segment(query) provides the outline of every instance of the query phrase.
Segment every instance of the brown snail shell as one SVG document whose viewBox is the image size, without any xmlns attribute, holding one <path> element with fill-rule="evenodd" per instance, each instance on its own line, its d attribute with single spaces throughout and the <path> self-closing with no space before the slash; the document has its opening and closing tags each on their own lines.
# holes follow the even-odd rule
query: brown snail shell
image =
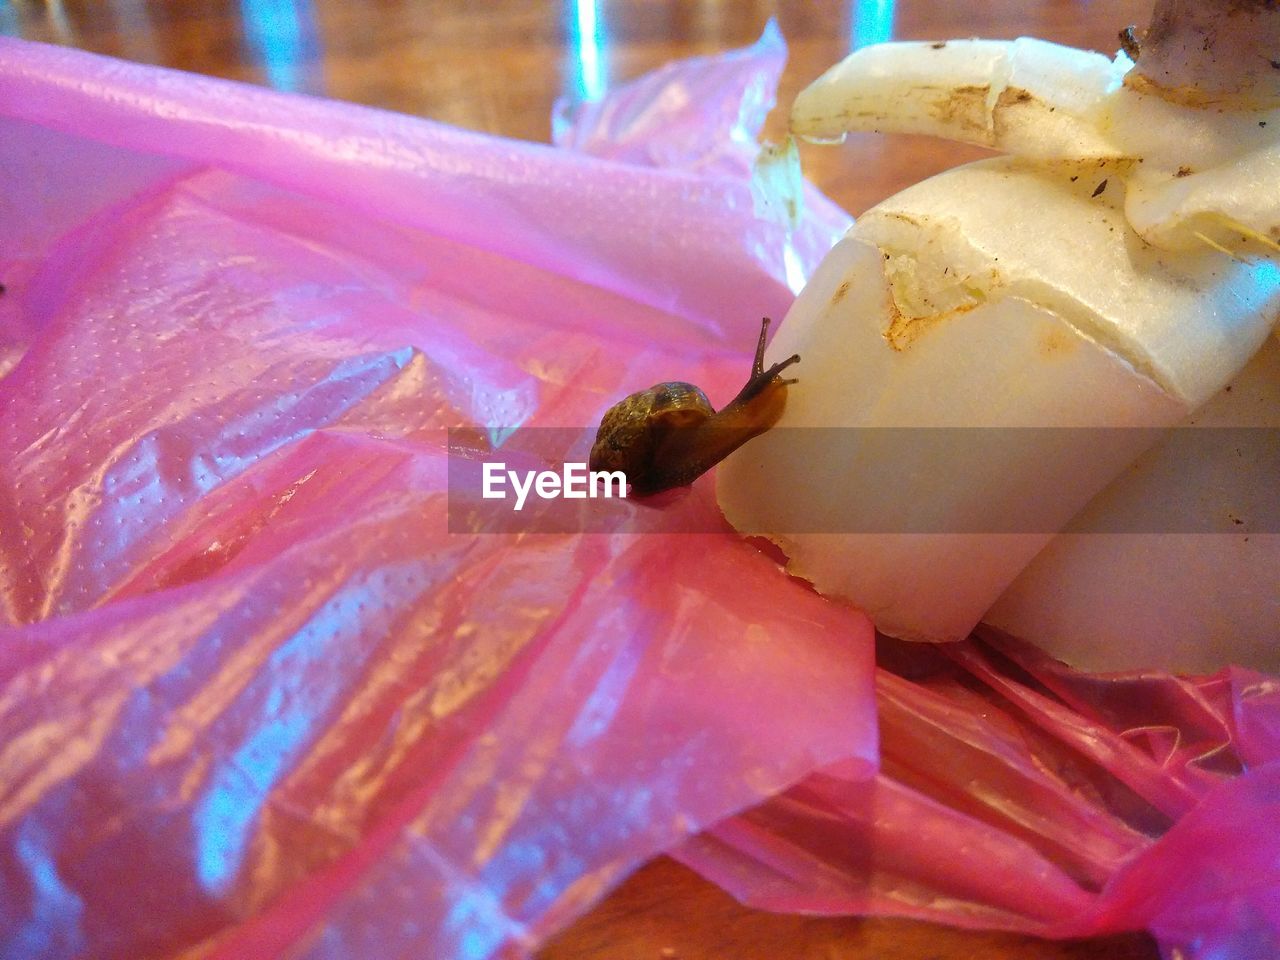
<svg viewBox="0 0 1280 960">
<path fill-rule="evenodd" d="M 798 354 L 763 370 L 763 358 L 769 319 L 763 319 L 750 379 L 733 401 L 717 413 L 702 390 L 687 382 L 664 382 L 633 394 L 609 408 L 602 419 L 590 456 L 590 470 L 623 471 L 635 496 L 648 495 L 690 483 L 744 443 L 770 428 L 780 416 L 785 405 L 787 386 L 797 381 L 780 377 L 781 371 L 799 361 Z"/>
</svg>

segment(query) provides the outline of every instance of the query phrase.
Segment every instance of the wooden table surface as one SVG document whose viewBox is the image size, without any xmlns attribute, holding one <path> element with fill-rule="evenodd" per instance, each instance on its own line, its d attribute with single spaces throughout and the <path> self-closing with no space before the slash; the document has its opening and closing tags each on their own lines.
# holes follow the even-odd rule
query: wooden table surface
<svg viewBox="0 0 1280 960">
<path fill-rule="evenodd" d="M 878 40 L 1034 36 L 1111 53 L 1121 27 L 1146 21 L 1150 4 L 1131 0 L 993 0 L 985 4 L 950 4 L 925 0 L 855 0 L 851 3 L 684 0 L 495 0 L 381 0 L 357 3 L 331 0 L 0 0 L 0 32 L 131 59 L 373 105 L 512 137 L 548 141 L 552 105 L 559 96 L 597 94 L 672 59 L 744 46 L 756 40 L 770 17 L 776 18 L 790 46 L 790 60 L 765 135 L 781 132 L 785 108 L 803 86 L 857 45 Z M 1158 952 L 1145 935 L 1072 943 L 1053 943 L 1015 936 L 966 933 L 907 921 L 775 916 L 745 909 L 671 860 L 660 859 L 642 869 L 593 911 L 544 948 L 540 960 L 992 960 L 1154 960 Z M 803 157 L 808 177 L 853 213 L 932 173 L 982 155 L 982 150 L 910 137 L 859 136 L 838 147 L 804 147 Z"/>
</svg>

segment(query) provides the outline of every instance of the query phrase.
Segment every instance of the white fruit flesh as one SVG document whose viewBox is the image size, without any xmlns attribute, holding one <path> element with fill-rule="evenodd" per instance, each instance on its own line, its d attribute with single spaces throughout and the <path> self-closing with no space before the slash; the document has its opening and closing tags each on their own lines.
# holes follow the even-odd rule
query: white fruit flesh
<svg viewBox="0 0 1280 960">
<path fill-rule="evenodd" d="M 797 135 L 832 140 L 852 131 L 910 132 L 979 144 L 1039 162 L 1103 163 L 1112 176 L 1131 185 L 1124 212 L 1130 224 L 1145 241 L 1170 249 L 1196 249 L 1209 241 L 1246 255 L 1272 255 L 1280 230 L 1280 108 L 1233 110 L 1216 105 L 1192 108 L 1122 84 L 1131 64 L 1122 54 L 1113 62 L 1097 54 L 1026 38 L 1013 41 L 960 40 L 943 43 L 892 43 L 863 49 L 828 71 L 797 97 L 790 119 Z"/>
<path fill-rule="evenodd" d="M 779 426 L 722 464 L 718 490 L 727 517 L 741 530 L 769 535 L 784 547 L 792 570 L 869 611 L 883 631 L 914 639 L 949 640 L 965 636 L 1044 544 L 1049 543 L 991 614 L 994 623 L 1090 666 L 1202 666 L 1223 656 L 1208 637 L 1235 636 L 1243 647 L 1273 649 L 1279 603 L 1276 544 L 1261 531 L 1228 542 L 1201 534 L 1052 537 L 1098 495 L 1082 517 L 1105 526 L 1135 494 L 1174 500 L 1185 524 L 1213 497 L 1178 478 L 1188 471 L 1175 462 L 1154 481 L 1146 467 L 1103 490 L 1156 436 L 1149 431 L 1106 428 L 1170 426 L 1214 397 L 1264 343 L 1280 306 L 1280 212 L 1280 110 L 1253 91 L 1234 108 L 1194 106 L 1145 77 L 1125 78 L 1131 62 L 1026 39 L 882 45 L 857 51 L 798 97 L 791 122 L 797 134 L 829 140 L 857 129 L 927 133 L 994 147 L 1014 156 L 952 170 L 885 201 L 864 215 L 822 265 L 781 326 L 769 356 L 802 355 L 799 377 Z M 973 442 L 923 450 L 889 427 L 970 427 Z M 981 427 L 1096 427 L 1060 433 L 1033 430 L 1027 443 L 985 444 Z M 1225 577 L 1240 587 L 1234 595 L 1217 585 Z M 1168 444 L 1143 463 L 1170 458 Z M 1223 612 L 1228 593 L 1243 613 Z M 1260 490 L 1274 490 L 1274 478 L 1259 477 Z"/>
<path fill-rule="evenodd" d="M 830 69 L 798 96 L 791 111 L 791 130 L 799 136 L 820 140 L 838 139 L 850 131 L 901 132 L 925 134 L 972 143 L 1032 157 L 1055 158 L 1064 156 L 1123 157 L 1123 153 L 1098 130 L 1094 118 L 1104 96 L 1119 86 L 1126 67 L 1102 56 L 1029 38 L 1012 41 L 955 40 L 944 43 L 890 43 L 864 48 Z"/>
<path fill-rule="evenodd" d="M 1127 189 L 1136 161 L 1111 155 L 1051 163 L 1006 157 L 953 170 L 892 197 L 864 215 L 818 270 L 779 329 L 770 358 L 800 353 L 803 359 L 781 423 L 721 465 L 718 491 L 727 518 L 742 531 L 770 535 L 790 557 L 789 569 L 870 612 L 884 632 L 913 639 L 946 640 L 962 638 L 1046 542 L 1155 438 L 1149 431 L 1077 431 L 1065 442 L 997 447 L 979 442 L 947 451 L 945 461 L 926 460 L 891 431 L 873 432 L 866 427 L 1168 427 L 1218 392 L 1265 340 L 1280 303 L 1275 267 L 1197 239 L 1192 249 L 1161 249 L 1137 235 L 1126 218 Z M 1056 103 L 1074 102 L 1081 117 L 1106 113 L 1081 92 L 1083 82 Z M 1051 132 L 1056 144 L 1082 142 L 1068 123 Z M 908 105 L 906 130 L 930 113 Z M 1021 532 L 1003 532 L 1012 513 Z M 1199 155 L 1213 154 L 1213 137 Z"/>
<path fill-rule="evenodd" d="M 1280 670 L 1280 533 L 1275 526 L 1280 480 L 1276 437 L 1280 435 L 1280 340 L 1273 337 L 1226 389 L 1190 418 L 1185 426 L 1205 429 L 1256 428 L 1244 449 L 1219 442 L 1205 444 L 1174 436 L 1156 445 L 1097 496 L 1019 576 L 984 619 L 1011 634 L 1031 638 L 1069 663 L 1090 670 L 1167 666 L 1193 672 L 1211 672 L 1229 661 L 1271 671 Z M 1104 533 L 1127 527 L 1136 505 L 1158 505 L 1158 519 L 1167 529 L 1128 533 Z"/>
</svg>

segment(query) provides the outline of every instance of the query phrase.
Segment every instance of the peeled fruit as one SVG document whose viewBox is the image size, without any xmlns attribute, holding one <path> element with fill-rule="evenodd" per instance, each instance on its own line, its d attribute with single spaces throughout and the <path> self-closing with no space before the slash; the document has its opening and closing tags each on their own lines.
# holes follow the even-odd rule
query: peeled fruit
<svg viewBox="0 0 1280 960">
<path fill-rule="evenodd" d="M 792 126 L 802 135 L 829 139 L 849 130 L 890 130 L 938 134 L 994 147 L 1012 154 L 950 170 L 884 201 L 863 215 L 828 256 L 783 321 L 766 360 L 800 353 L 799 377 L 778 426 L 721 465 L 717 493 L 728 520 L 742 531 L 769 536 L 783 548 L 793 572 L 868 611 L 881 631 L 909 639 L 943 641 L 965 637 L 1040 551 L 1052 559 L 1057 534 L 1153 443 L 1222 391 L 1266 341 L 1280 306 L 1274 235 L 1280 235 L 1280 116 L 1270 109 L 1202 110 L 1124 83 L 1130 62 L 1032 40 L 883 45 L 856 52 L 797 99 Z M 1057 645 L 1076 628 L 1057 598 L 1072 591 L 1080 562 L 1039 560 L 999 609 L 996 623 L 1070 657 L 1083 648 Z M 1154 639 L 1178 628 L 1173 609 L 1151 610 L 1146 638 L 1105 665 L 1178 665 Z M 1199 601 L 1176 608 L 1188 616 L 1211 605 L 1214 589 L 1204 582 Z M 1071 609 L 1115 607 L 1077 596 Z M 1229 615 L 1213 621 L 1220 636 L 1233 631 Z M 1115 567 L 1099 586 L 1126 583 Z M 1263 199 L 1249 207 L 1239 201 L 1253 192 Z"/>
</svg>

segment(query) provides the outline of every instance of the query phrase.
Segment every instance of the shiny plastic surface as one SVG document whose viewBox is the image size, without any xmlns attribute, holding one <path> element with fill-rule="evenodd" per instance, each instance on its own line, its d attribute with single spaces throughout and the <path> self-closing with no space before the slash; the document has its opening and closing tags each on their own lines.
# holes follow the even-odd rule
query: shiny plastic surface
<svg viewBox="0 0 1280 960">
<path fill-rule="evenodd" d="M 826 763 L 850 757 L 869 775 L 876 757 L 869 626 L 860 614 L 825 603 L 724 526 L 713 535 L 716 510 L 708 483 L 656 507 L 629 505 L 640 533 L 516 537 L 448 532 L 446 429 L 472 426 L 496 448 L 512 427 L 593 425 L 618 396 L 676 376 L 692 379 L 723 403 L 745 379 L 761 316 L 787 307 L 782 231 L 754 220 L 746 177 L 639 169 L 539 146 L 490 139 L 403 117 L 119 63 L 70 51 L 0 40 L 0 341 L 0 956 L 16 958 L 486 956 L 532 947 L 644 860 Z M 759 67 L 748 57 L 722 92 L 737 103 Z"/>
<path fill-rule="evenodd" d="M 749 904 L 772 909 L 824 913 L 877 913 L 1059 937 L 1086 936 L 1146 927 L 1154 933 L 1169 959 L 1253 960 L 1280 954 L 1280 679 L 1236 668 L 1202 679 L 1155 674 L 1096 676 L 1076 673 L 1017 641 L 989 632 L 985 639 L 928 648 L 881 639 L 877 683 L 883 765 L 870 783 L 838 766 L 811 776 L 773 800 L 695 837 L 678 856 Z"/>
</svg>

